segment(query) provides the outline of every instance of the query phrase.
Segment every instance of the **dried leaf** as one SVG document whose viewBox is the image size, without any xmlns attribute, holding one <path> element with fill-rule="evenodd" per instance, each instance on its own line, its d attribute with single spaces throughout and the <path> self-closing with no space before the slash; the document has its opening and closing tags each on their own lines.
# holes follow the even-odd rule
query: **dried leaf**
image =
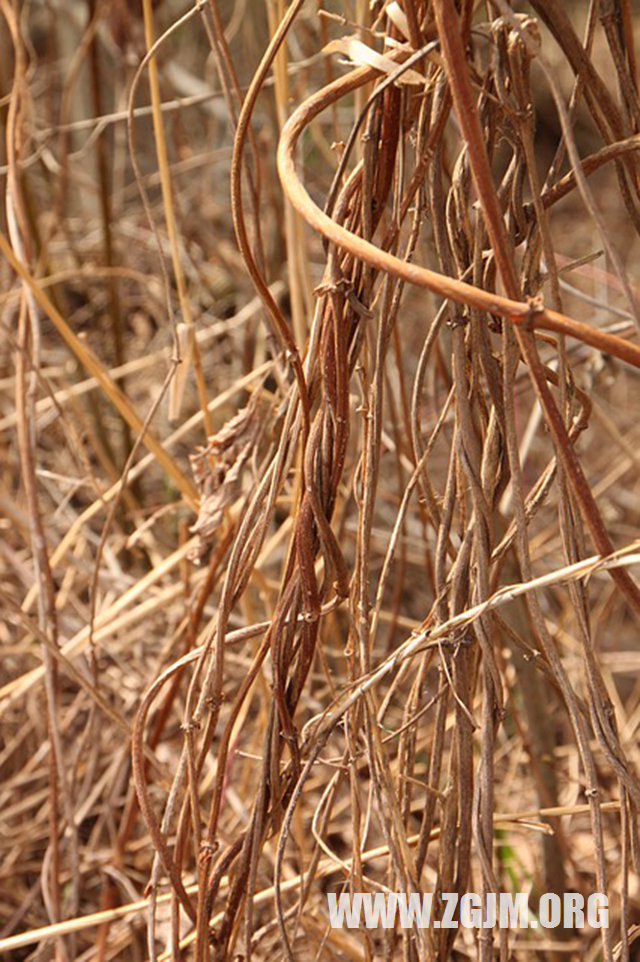
<svg viewBox="0 0 640 962">
<path fill-rule="evenodd" d="M 261 414 L 261 393 L 257 391 L 252 394 L 249 404 L 242 409 L 213 436 L 205 447 L 200 447 L 190 458 L 193 475 L 201 497 L 198 518 L 190 530 L 199 536 L 199 548 L 196 559 L 200 557 L 204 549 L 211 543 L 222 520 L 225 507 L 233 503 L 240 494 L 243 471 L 256 447 L 263 429 Z"/>
<path fill-rule="evenodd" d="M 395 0 L 386 7 L 386 14 L 389 19 L 399 31 L 406 40 L 410 40 L 410 35 L 408 21 L 406 15 L 396 0 Z"/>
<path fill-rule="evenodd" d="M 379 53 L 355 38 L 351 37 L 346 37 L 333 40 L 323 48 L 323 53 L 340 53 L 348 57 L 354 65 L 372 67 L 384 74 L 391 75 L 398 71 L 399 64 L 389 57 Z M 396 82 L 401 84 L 424 85 L 424 78 L 413 69 L 408 69 L 398 77 Z"/>
</svg>

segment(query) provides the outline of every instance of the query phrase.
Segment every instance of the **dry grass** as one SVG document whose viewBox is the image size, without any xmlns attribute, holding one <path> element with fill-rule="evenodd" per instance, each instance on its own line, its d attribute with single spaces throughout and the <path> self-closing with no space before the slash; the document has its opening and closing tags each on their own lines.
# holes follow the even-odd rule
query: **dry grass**
<svg viewBox="0 0 640 962">
<path fill-rule="evenodd" d="M 631 3 L 566 4 L 553 0 L 485 3 L 415 0 L 305 4 L 298 0 L 29 3 L 0 0 L 3 213 L 0 222 L 2 293 L 0 543 L 0 732 L 0 956 L 14 960 L 325 959 L 631 959 L 637 946 L 640 682 L 639 625 L 639 404 L 640 101 Z M 502 931 L 330 929 L 325 892 L 506 891 L 608 893 L 610 929 Z"/>
</svg>

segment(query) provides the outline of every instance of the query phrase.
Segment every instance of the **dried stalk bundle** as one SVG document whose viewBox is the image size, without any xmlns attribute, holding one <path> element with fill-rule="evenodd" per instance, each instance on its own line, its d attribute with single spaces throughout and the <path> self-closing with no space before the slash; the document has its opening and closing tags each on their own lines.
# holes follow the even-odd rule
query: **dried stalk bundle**
<svg viewBox="0 0 640 962">
<path fill-rule="evenodd" d="M 628 960 L 638 899 L 640 785 L 637 748 L 638 496 L 630 491 L 637 459 L 640 306 L 632 278 L 640 231 L 640 104 L 631 3 L 562 4 L 415 0 L 345 4 L 344 16 L 299 0 L 231 5 L 203 0 L 193 6 L 89 2 L 68 72 L 33 40 L 44 22 L 1 0 L 14 76 L 4 80 L 6 222 L 0 235 L 7 289 L 2 309 L 15 371 L 3 381 L 2 436 L 17 430 L 0 496 L 11 523 L 2 593 L 10 657 L 0 693 L 5 739 L 3 921 L 0 951 L 26 954 L 50 944 L 57 959 L 429 959 L 594 958 Z M 326 893 L 434 893 L 434 921 L 443 920 L 442 893 L 500 891 L 608 896 L 610 927 L 572 930 L 443 927 L 331 928 Z M 88 69 L 93 134 L 78 146 L 77 77 Z M 106 54 L 139 65 L 133 75 L 105 81 Z M 212 135 L 222 144 L 215 178 L 197 183 L 192 169 L 210 166 Z M 54 118 L 37 99 L 44 78 L 53 79 Z M 54 220 L 42 217 L 44 189 L 53 190 Z M 107 115 L 104 92 L 128 109 Z M 79 367 L 69 375 L 59 336 Z M 83 249 L 78 214 L 92 224 Z M 26 812 L 34 828 L 15 830 Z"/>
</svg>

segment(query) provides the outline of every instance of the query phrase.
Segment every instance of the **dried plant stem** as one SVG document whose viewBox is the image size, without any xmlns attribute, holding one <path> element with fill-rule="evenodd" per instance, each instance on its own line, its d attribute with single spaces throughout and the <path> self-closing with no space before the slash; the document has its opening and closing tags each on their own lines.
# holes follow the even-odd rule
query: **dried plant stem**
<svg viewBox="0 0 640 962">
<path fill-rule="evenodd" d="M 145 39 L 149 56 L 148 64 L 154 134 L 163 196 L 166 227 L 168 235 L 182 321 L 186 328 L 185 354 L 182 360 L 184 367 L 179 378 L 174 381 L 172 400 L 172 418 L 179 415 L 183 385 L 191 363 L 193 364 L 200 407 L 203 414 L 205 433 L 207 437 L 214 432 L 208 409 L 206 388 L 191 306 L 186 287 L 178 241 L 178 236 L 162 115 L 157 63 L 155 53 L 156 48 L 153 24 L 153 14 L 151 0 L 142 0 L 144 19 Z"/>
<path fill-rule="evenodd" d="M 63 339 L 90 375 L 95 378 L 111 402 L 134 431 L 140 433 L 142 429 L 142 422 L 132 408 L 123 392 L 116 386 L 107 371 L 89 348 L 81 342 L 27 269 L 11 248 L 4 236 L 0 233 L 0 250 L 13 269 L 22 279 L 37 303 L 53 323 Z M 197 501 L 194 487 L 184 475 L 174 460 L 166 452 L 160 443 L 148 432 L 144 436 L 144 444 L 172 480 L 185 499 L 186 503 L 195 508 Z"/>
</svg>

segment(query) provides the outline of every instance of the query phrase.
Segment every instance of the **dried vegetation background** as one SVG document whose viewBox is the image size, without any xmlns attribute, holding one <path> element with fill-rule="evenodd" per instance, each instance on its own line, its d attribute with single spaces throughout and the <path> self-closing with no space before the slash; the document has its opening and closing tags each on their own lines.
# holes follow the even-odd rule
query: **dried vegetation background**
<svg viewBox="0 0 640 962">
<path fill-rule="evenodd" d="M 11 960 L 326 959 L 630 959 L 640 904 L 637 837 L 640 692 L 638 549 L 640 154 L 637 31 L 631 0 L 458 3 L 435 0 L 264 1 L 0 0 L 1 169 L 0 594 L 0 953 Z M 452 891 L 532 891 L 608 893 L 611 926 L 601 931 L 331 930 L 326 892 L 435 892 Z"/>
</svg>

